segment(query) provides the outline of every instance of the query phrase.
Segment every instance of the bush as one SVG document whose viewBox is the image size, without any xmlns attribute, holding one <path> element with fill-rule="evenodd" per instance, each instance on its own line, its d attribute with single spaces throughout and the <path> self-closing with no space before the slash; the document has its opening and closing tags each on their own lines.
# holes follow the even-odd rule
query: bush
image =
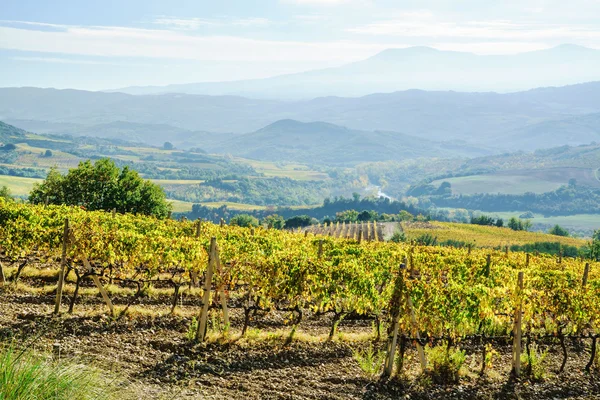
<svg viewBox="0 0 600 400">
<path fill-rule="evenodd" d="M 525 353 L 521 355 L 521 361 L 523 365 L 526 365 L 526 370 L 531 373 L 531 377 L 533 380 L 540 381 L 544 380 L 547 374 L 547 364 L 545 363 L 548 353 L 548 351 L 541 352 L 535 343 L 531 345 L 530 352 L 530 356 Z"/>
<path fill-rule="evenodd" d="M 19 352 L 12 348 L 0 350 L 0 399 L 7 400 L 47 399 L 64 400 L 111 399 L 116 397 L 116 390 L 111 390 L 98 371 L 78 365 L 61 362 L 53 362 L 35 355 L 29 351 Z"/>
<path fill-rule="evenodd" d="M 362 370 L 368 377 L 372 378 L 376 376 L 381 372 L 386 356 L 386 352 L 380 350 L 376 351 L 371 344 L 367 349 L 363 350 L 357 350 L 353 351 L 353 357 L 357 362 Z"/>
<path fill-rule="evenodd" d="M 435 383 L 443 384 L 448 383 L 456 383 L 459 381 L 460 371 L 466 359 L 465 352 L 458 349 L 452 349 L 445 344 L 434 347 L 427 350 L 427 358 L 429 362 L 428 372 Z"/>
<path fill-rule="evenodd" d="M 491 226 L 495 225 L 496 221 L 491 217 L 483 215 L 482 215 L 478 217 L 472 217 L 471 220 L 471 224 L 482 225 L 487 226 Z"/>
<path fill-rule="evenodd" d="M 301 227 L 305 227 L 311 225 L 313 222 L 313 218 L 307 215 L 300 215 L 302 216 L 298 216 L 292 217 L 290 218 L 285 221 L 285 228 L 292 229 Z"/>
<path fill-rule="evenodd" d="M 437 237 L 436 237 L 429 233 L 427 233 L 421 235 L 415 239 L 415 243 L 418 245 L 429 246 L 436 246 L 437 244 Z"/>
<path fill-rule="evenodd" d="M 552 228 L 550 229 L 548 233 L 553 235 L 565 237 L 569 237 L 570 236 L 569 231 L 564 228 L 563 228 L 557 224 Z"/>
<path fill-rule="evenodd" d="M 11 192 L 9 188 L 5 186 L 1 186 L 3 187 L 0 187 L 0 198 L 2 198 L 6 200 L 12 200 L 12 196 Z"/>
<path fill-rule="evenodd" d="M 397 243 L 405 242 L 406 241 L 406 237 L 404 231 L 398 230 L 397 229 L 389 240 L 392 242 Z"/>
<path fill-rule="evenodd" d="M 248 214 L 238 214 L 230 219 L 230 224 L 233 225 L 243 227 L 255 227 L 259 225 L 259 223 L 258 219 Z"/>
</svg>

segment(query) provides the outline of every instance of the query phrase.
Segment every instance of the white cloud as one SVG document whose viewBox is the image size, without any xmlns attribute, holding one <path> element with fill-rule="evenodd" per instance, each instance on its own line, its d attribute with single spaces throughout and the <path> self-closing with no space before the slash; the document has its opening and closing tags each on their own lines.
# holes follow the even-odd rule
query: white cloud
<svg viewBox="0 0 600 400">
<path fill-rule="evenodd" d="M 229 36 L 197 36 L 178 31 L 153 29 L 142 29 L 118 27 L 82 27 L 72 26 L 64 31 L 39 31 L 0 26 L 0 48 L 35 52 L 73 54 L 92 56 L 137 57 L 220 61 L 278 61 L 282 62 L 301 61 L 329 62 L 333 61 L 346 62 L 365 58 L 387 47 L 386 45 L 339 41 L 315 43 L 311 42 L 292 42 L 260 40 Z"/>
<path fill-rule="evenodd" d="M 233 26 L 244 27 L 262 27 L 270 25 L 271 21 L 265 18 L 223 18 L 217 19 L 195 18 L 180 18 L 169 16 L 162 16 L 155 19 L 153 23 L 158 25 L 165 26 L 176 29 L 192 30 L 196 30 L 202 27 L 229 27 Z"/>
<path fill-rule="evenodd" d="M 97 60 L 91 60 L 75 59 L 56 57 L 45 57 L 23 56 L 14 56 L 9 58 L 16 61 L 37 62 L 47 63 L 62 64 L 70 64 L 93 65 L 101 65 L 132 66 L 146 66 L 149 64 L 131 63 L 126 63 L 116 62 Z"/>
<path fill-rule="evenodd" d="M 590 42 L 600 41 L 600 27 L 596 25 L 571 25 L 549 24 L 521 23 L 499 20 L 456 22 L 439 21 L 429 16 L 413 17 L 407 15 L 403 18 L 399 18 L 377 22 L 347 29 L 347 31 L 354 33 L 377 36 L 382 36 L 422 38 L 434 38 L 452 41 L 458 39 L 470 39 L 475 43 L 482 40 L 516 41 L 525 42 L 532 41 L 563 42 L 567 41 Z"/>
<path fill-rule="evenodd" d="M 352 0 L 281 0 L 282 2 L 303 5 L 309 5 L 326 6 L 337 5 L 351 1 Z"/>
</svg>

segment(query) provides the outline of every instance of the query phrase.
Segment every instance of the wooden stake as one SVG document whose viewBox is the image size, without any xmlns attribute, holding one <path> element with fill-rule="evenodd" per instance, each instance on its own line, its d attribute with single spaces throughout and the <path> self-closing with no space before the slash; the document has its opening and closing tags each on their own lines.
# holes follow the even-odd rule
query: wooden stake
<svg viewBox="0 0 600 400">
<path fill-rule="evenodd" d="M 518 302 L 515 308 L 515 312 L 513 334 L 514 338 L 513 343 L 513 372 L 516 377 L 519 377 L 521 372 L 521 352 L 522 326 L 522 305 L 523 277 L 523 273 L 521 270 L 518 274 L 517 293 L 517 300 Z"/>
<path fill-rule="evenodd" d="M 94 283 L 97 287 L 109 310 L 111 315 L 114 315 L 114 308 L 112 303 L 106 291 L 102 285 L 99 278 L 96 274 L 92 274 L 91 277 Z M 81 255 L 81 258 L 88 273 L 92 273 L 93 269 L 89 261 L 85 255 Z"/>
<path fill-rule="evenodd" d="M 2 265 L 0 262 L 0 287 L 3 287 L 5 283 L 5 276 Z"/>
<path fill-rule="evenodd" d="M 590 269 L 590 264 L 588 263 L 586 263 L 582 280 L 582 288 L 585 288 L 587 284 L 588 277 Z"/>
<path fill-rule="evenodd" d="M 363 233 L 362 229 L 362 225 L 361 225 L 358 230 L 358 244 L 361 244 Z"/>
<path fill-rule="evenodd" d="M 227 300 L 223 284 L 221 284 L 219 290 L 219 296 L 222 308 L 223 314 L 223 319 L 226 329 L 229 329 L 230 323 L 227 305 Z M 223 273 L 220 258 L 218 245 L 215 245 L 213 256 L 215 260 L 216 267 L 219 274 L 220 275 Z"/>
<path fill-rule="evenodd" d="M 55 303 L 54 314 L 58 314 L 60 311 L 64 282 L 67 263 L 67 252 L 69 237 L 69 219 L 65 219 L 63 234 L 62 253 L 61 262 L 61 266 L 58 279 L 56 296 Z"/>
<path fill-rule="evenodd" d="M 528 252 L 526 255 L 526 267 L 529 267 L 530 261 L 530 255 Z"/>
<path fill-rule="evenodd" d="M 190 275 L 192 282 L 191 282 L 194 287 L 197 287 L 199 283 L 199 279 L 198 272 L 194 270 L 192 270 L 191 272 L 190 270 Z M 201 218 L 198 218 L 197 222 L 196 231 L 196 238 L 199 238 L 201 235 L 201 228 L 202 222 Z"/>
<path fill-rule="evenodd" d="M 394 362 L 398 338 L 399 328 L 399 318 L 401 305 L 401 301 L 404 283 L 403 282 L 403 270 L 404 264 L 402 264 L 395 280 L 394 289 L 390 303 L 390 314 L 392 318 L 390 327 L 388 333 L 387 354 L 384 366 L 383 376 L 390 378 L 393 372 Z"/>
<path fill-rule="evenodd" d="M 491 255 L 489 254 L 488 253 L 487 258 L 485 272 L 485 277 L 489 277 L 490 273 L 491 263 Z"/>
<path fill-rule="evenodd" d="M 207 267 L 206 276 L 204 286 L 203 300 L 203 304 L 201 313 L 200 317 L 200 321 L 196 335 L 196 340 L 203 342 L 205 339 L 208 313 L 212 283 L 213 269 L 214 257 L 210 256 L 215 253 L 214 252 L 216 245 L 216 238 L 212 236 L 210 245 L 209 256 L 209 261 Z"/>
<path fill-rule="evenodd" d="M 416 319 L 414 307 L 412 300 L 409 293 L 407 293 L 407 301 L 411 315 L 411 322 L 417 339 L 420 339 L 420 336 Z M 422 345 L 417 341 L 417 348 L 420 362 L 423 373 L 425 371 L 427 365 L 424 350 Z"/>
<path fill-rule="evenodd" d="M 318 259 L 320 260 L 322 258 L 323 250 L 323 239 L 321 239 L 319 240 L 318 251 Z"/>
</svg>

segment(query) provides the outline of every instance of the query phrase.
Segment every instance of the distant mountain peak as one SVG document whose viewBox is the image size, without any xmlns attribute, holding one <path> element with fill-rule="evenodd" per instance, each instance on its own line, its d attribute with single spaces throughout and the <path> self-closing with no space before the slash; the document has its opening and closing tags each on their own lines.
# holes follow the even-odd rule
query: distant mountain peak
<svg viewBox="0 0 600 400">
<path fill-rule="evenodd" d="M 439 50 L 431 47 L 423 46 L 411 46 L 413 47 L 399 48 L 392 48 L 386 49 L 376 54 L 367 60 L 394 60 L 407 57 L 414 56 L 435 54 L 443 52 Z"/>
</svg>

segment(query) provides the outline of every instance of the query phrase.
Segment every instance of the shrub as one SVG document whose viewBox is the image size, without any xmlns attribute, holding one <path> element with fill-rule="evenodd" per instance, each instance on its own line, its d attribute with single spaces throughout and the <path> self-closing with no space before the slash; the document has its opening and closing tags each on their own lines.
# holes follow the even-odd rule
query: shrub
<svg viewBox="0 0 600 400">
<path fill-rule="evenodd" d="M 429 233 L 427 233 L 421 235 L 415 239 L 415 243 L 418 245 L 431 246 L 436 246 L 437 244 L 437 237 L 436 237 Z"/>
<path fill-rule="evenodd" d="M 530 354 L 528 355 L 525 353 L 521 355 L 521 361 L 523 365 L 526 365 L 526 370 L 530 372 L 532 380 L 540 381 L 544 380 L 547 374 L 547 365 L 545 362 L 548 354 L 547 350 L 543 352 L 540 351 L 538 346 L 535 343 L 530 346 Z"/>
<path fill-rule="evenodd" d="M 230 219 L 230 224 L 242 227 L 255 227 L 259 225 L 259 223 L 258 219 L 248 214 L 238 214 Z"/>
<path fill-rule="evenodd" d="M 363 350 L 358 349 L 353 351 L 353 357 L 357 362 L 362 370 L 368 377 L 372 378 L 376 376 L 381 373 L 384 361 L 386 356 L 386 352 L 379 350 L 375 350 L 371 344 L 367 349 Z"/>
<path fill-rule="evenodd" d="M 452 349 L 446 344 L 442 344 L 442 345 L 431 348 L 427 350 L 427 358 L 429 362 L 428 372 L 434 382 L 442 384 L 447 383 L 457 383 L 460 376 L 460 371 L 466 359 L 465 352 L 458 349 Z"/>
<path fill-rule="evenodd" d="M 389 240 L 392 242 L 397 243 L 405 242 L 406 241 L 406 237 L 404 231 L 398 230 L 397 229 Z"/>
<path fill-rule="evenodd" d="M 565 237 L 569 237 L 570 236 L 569 231 L 564 228 L 563 228 L 557 224 L 552 228 L 550 229 L 548 233 L 553 235 Z"/>
</svg>

